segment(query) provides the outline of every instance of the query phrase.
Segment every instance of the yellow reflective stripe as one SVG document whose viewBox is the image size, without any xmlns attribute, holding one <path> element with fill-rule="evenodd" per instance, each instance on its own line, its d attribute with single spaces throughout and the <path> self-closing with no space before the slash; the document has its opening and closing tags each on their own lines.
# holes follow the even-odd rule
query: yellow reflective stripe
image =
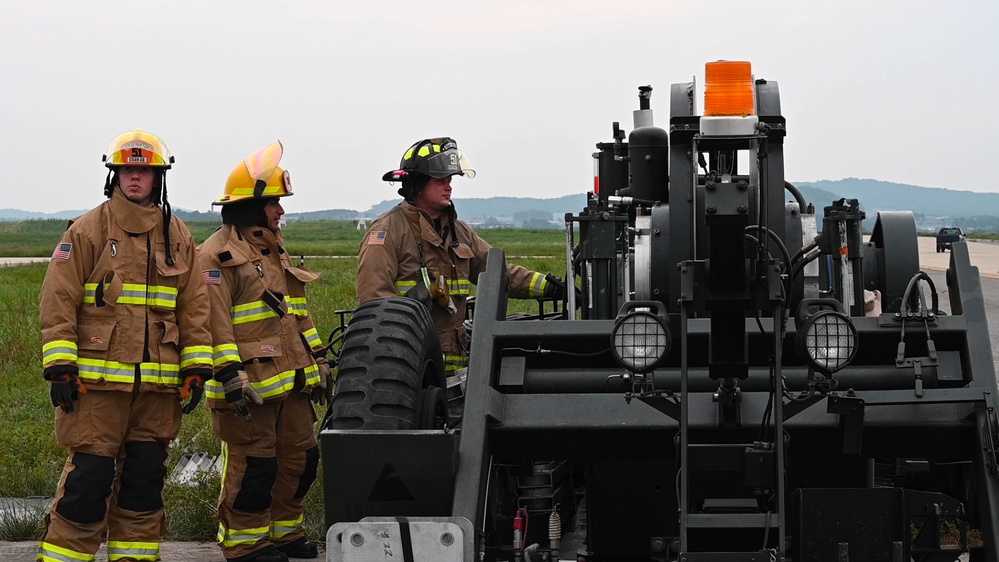
<svg viewBox="0 0 999 562">
<path fill-rule="evenodd" d="M 113 562 L 127 558 L 131 560 L 156 562 L 159 558 L 159 543 L 143 542 L 108 541 L 107 548 L 109 562 Z"/>
<path fill-rule="evenodd" d="M 310 348 L 311 348 L 315 351 L 317 348 L 321 347 L 321 340 L 316 329 L 314 328 L 310 328 L 302 333 L 306 340 Z"/>
<path fill-rule="evenodd" d="M 294 386 L 295 374 L 295 370 L 290 370 L 275 375 L 260 382 L 254 382 L 251 384 L 261 398 L 266 398 L 279 395 L 285 392 L 290 392 Z"/>
<path fill-rule="evenodd" d="M 180 368 L 184 369 L 191 366 L 202 366 L 211 367 L 213 364 L 213 350 L 211 346 L 202 346 L 188 346 L 181 349 L 180 360 Z"/>
<path fill-rule="evenodd" d="M 277 521 L 271 521 L 270 538 L 272 541 L 279 539 L 303 528 L 304 515 L 293 520 Z"/>
<path fill-rule="evenodd" d="M 286 296 L 285 299 L 288 304 L 289 309 L 289 313 L 298 316 L 308 316 L 307 297 L 290 297 Z"/>
<path fill-rule="evenodd" d="M 545 296 L 545 292 L 547 283 L 545 276 L 539 273 L 535 272 L 531 278 L 529 290 L 529 296 L 533 298 L 541 297 Z"/>
<path fill-rule="evenodd" d="M 279 373 L 261 382 L 251 382 L 251 385 L 261 398 L 267 398 L 279 395 L 285 392 L 290 392 L 294 386 L 295 374 L 294 370 Z M 219 382 L 213 379 L 206 382 L 205 387 L 205 393 L 210 399 L 221 400 L 225 400 L 224 386 Z M 314 365 L 312 369 L 318 369 Z"/>
<path fill-rule="evenodd" d="M 78 356 L 77 352 L 78 348 L 76 343 L 68 340 L 55 340 L 44 344 L 42 348 L 43 354 L 42 362 L 45 366 L 52 362 L 59 360 L 76 361 Z"/>
<path fill-rule="evenodd" d="M 225 398 L 224 387 L 221 383 L 213 379 L 210 379 L 205 382 L 205 393 L 209 399 L 224 400 Z"/>
<path fill-rule="evenodd" d="M 312 385 L 316 385 L 320 384 L 320 380 L 319 371 L 318 365 L 312 364 L 304 369 L 304 373 L 306 377 L 306 386 Z"/>
<path fill-rule="evenodd" d="M 272 195 L 284 190 L 284 185 L 267 185 L 263 191 L 262 196 Z M 254 188 L 237 187 L 232 189 L 231 195 L 254 195 Z"/>
<path fill-rule="evenodd" d="M 272 310 L 265 302 L 261 300 L 233 306 L 231 310 L 232 321 L 234 325 L 257 321 L 268 318 L 277 317 L 277 313 Z"/>
<path fill-rule="evenodd" d="M 235 343 L 219 344 L 213 348 L 212 363 L 213 367 L 230 362 L 238 362 L 241 360 L 238 352 L 238 347 Z"/>
<path fill-rule="evenodd" d="M 423 157 L 430 155 L 431 151 L 438 153 L 440 153 L 441 149 L 440 145 L 433 144 L 435 145 L 424 145 L 420 147 L 417 153 L 418 156 Z M 410 148 L 404 155 L 403 160 L 409 160 L 413 155 L 414 148 Z"/>
<path fill-rule="evenodd" d="M 449 281 L 449 291 L 452 296 L 466 296 L 470 294 L 471 290 L 471 282 L 467 279 L 455 279 Z"/>
<path fill-rule="evenodd" d="M 217 542 L 226 547 L 230 547 L 242 544 L 253 544 L 268 539 L 269 533 L 269 527 L 265 527 L 246 529 L 228 529 L 220 522 L 217 537 Z"/>
<path fill-rule="evenodd" d="M 68 549 L 46 542 L 42 541 L 39 546 L 38 559 L 47 562 L 64 562 L 73 561 L 92 562 L 96 560 L 96 555 L 79 552 Z"/>
<path fill-rule="evenodd" d="M 176 308 L 178 289 L 173 287 L 156 285 L 150 286 L 142 284 L 122 284 L 122 291 L 115 304 L 146 305 L 158 306 L 172 309 Z M 84 285 L 85 289 L 83 303 L 95 303 L 97 283 L 88 283 Z"/>
<path fill-rule="evenodd" d="M 449 355 L 445 355 L 445 372 L 455 371 L 468 366 L 469 356 Z"/>
<path fill-rule="evenodd" d="M 109 382 L 132 383 L 134 380 L 135 364 L 122 363 L 88 358 L 78 358 L 77 363 L 79 370 L 78 374 L 81 379 L 94 382 L 104 380 Z M 179 375 L 180 365 L 176 364 L 145 362 L 139 364 L 141 382 L 164 385 L 179 385 L 181 381 Z"/>
<path fill-rule="evenodd" d="M 400 296 L 404 296 L 407 291 L 417 285 L 417 281 L 405 280 L 398 280 L 394 282 L 394 286 L 397 294 Z"/>
</svg>

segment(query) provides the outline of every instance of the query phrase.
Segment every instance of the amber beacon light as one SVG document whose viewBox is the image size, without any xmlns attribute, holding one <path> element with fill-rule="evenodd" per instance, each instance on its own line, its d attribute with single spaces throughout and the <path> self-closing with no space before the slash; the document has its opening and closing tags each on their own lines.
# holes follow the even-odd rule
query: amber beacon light
<svg viewBox="0 0 999 562">
<path fill-rule="evenodd" d="M 758 120 L 755 109 L 754 87 L 751 66 L 749 61 L 716 61 L 705 64 L 705 75 L 704 114 L 700 120 L 700 131 L 702 135 L 713 136 L 748 135 L 756 132 Z"/>
</svg>

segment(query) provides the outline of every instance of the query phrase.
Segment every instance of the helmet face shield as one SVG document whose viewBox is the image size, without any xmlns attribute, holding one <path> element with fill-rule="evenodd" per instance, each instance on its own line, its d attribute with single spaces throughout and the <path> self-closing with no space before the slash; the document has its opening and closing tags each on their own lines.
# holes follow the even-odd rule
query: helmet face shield
<svg viewBox="0 0 999 562">
<path fill-rule="evenodd" d="M 173 157 L 163 141 L 155 135 L 138 129 L 123 133 L 113 139 L 104 154 L 103 159 L 106 167 L 113 169 L 125 166 L 145 166 L 169 169 L 174 161 Z"/>
<path fill-rule="evenodd" d="M 454 148 L 432 156 L 426 159 L 427 165 L 427 170 L 426 175 L 436 178 L 446 177 L 454 175 L 466 175 L 470 178 L 475 177 L 475 171 L 471 167 L 469 160 L 462 152 Z"/>
<path fill-rule="evenodd" d="M 231 171 L 226 183 L 223 195 L 214 201 L 212 205 L 224 205 L 247 199 L 258 198 L 279 198 L 293 195 L 292 187 L 289 173 L 278 165 L 283 155 L 283 147 L 279 140 L 253 153 L 241 162 Z"/>
</svg>

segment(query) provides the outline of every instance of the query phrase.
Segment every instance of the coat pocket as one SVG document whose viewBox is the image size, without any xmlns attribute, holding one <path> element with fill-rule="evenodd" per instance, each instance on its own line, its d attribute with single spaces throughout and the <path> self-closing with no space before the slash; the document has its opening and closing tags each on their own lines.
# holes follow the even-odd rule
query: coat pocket
<svg viewBox="0 0 999 562">
<path fill-rule="evenodd" d="M 149 327 L 149 347 L 151 360 L 164 366 L 179 366 L 180 359 L 179 352 L 179 328 L 174 322 L 166 320 L 151 321 Z M 164 383 L 170 385 L 170 380 Z"/>
<path fill-rule="evenodd" d="M 95 306 L 99 308 L 106 306 L 115 306 L 123 290 L 123 284 L 120 277 L 113 270 L 105 273 L 95 290 Z"/>
<path fill-rule="evenodd" d="M 241 359 L 246 362 L 251 359 L 271 358 L 283 356 L 283 347 L 281 337 L 271 337 L 269 338 L 263 338 L 253 341 L 242 342 L 237 343 Z"/>
<path fill-rule="evenodd" d="M 104 351 L 108 351 L 115 325 L 112 321 L 107 323 L 88 323 L 79 325 L 77 331 L 77 346 L 79 350 Z"/>
</svg>

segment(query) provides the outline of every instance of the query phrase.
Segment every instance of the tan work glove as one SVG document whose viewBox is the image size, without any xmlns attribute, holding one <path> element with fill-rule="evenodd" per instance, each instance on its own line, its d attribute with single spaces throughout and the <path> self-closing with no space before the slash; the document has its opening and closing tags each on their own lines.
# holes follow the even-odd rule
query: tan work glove
<svg viewBox="0 0 999 562">
<path fill-rule="evenodd" d="M 223 384 L 225 397 L 227 403 L 237 417 L 241 420 L 247 422 L 252 421 L 252 414 L 249 412 L 247 398 L 256 405 L 263 405 L 263 400 L 255 390 L 250 383 L 247 373 L 242 370 L 238 370 L 235 374 L 231 374 L 228 378 L 218 381 Z"/>
<path fill-rule="evenodd" d="M 311 401 L 321 405 L 329 403 L 331 401 L 335 384 L 331 369 L 325 357 L 321 356 L 314 358 L 318 367 L 320 380 L 318 385 L 312 387 L 309 392 Z"/>
</svg>

